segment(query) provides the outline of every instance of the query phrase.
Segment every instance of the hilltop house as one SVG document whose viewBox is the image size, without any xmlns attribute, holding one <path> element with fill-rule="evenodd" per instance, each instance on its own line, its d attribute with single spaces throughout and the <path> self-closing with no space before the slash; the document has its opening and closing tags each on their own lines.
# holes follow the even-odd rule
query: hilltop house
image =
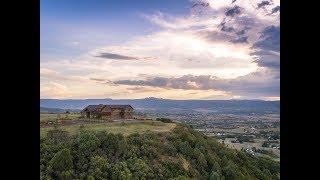
<svg viewBox="0 0 320 180">
<path fill-rule="evenodd" d="M 115 119 L 132 119 L 133 117 L 133 107 L 129 105 L 106 105 L 101 104 L 97 105 L 90 105 L 85 108 L 81 111 L 81 115 L 87 118 L 94 118 L 110 120 Z"/>
</svg>

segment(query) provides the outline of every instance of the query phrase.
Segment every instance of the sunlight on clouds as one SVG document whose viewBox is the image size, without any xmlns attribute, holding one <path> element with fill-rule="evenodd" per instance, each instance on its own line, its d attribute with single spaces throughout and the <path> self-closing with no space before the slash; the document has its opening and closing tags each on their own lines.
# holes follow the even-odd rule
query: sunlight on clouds
<svg viewBox="0 0 320 180">
<path fill-rule="evenodd" d="M 278 96 L 272 96 L 264 98 L 265 100 L 274 101 L 280 100 L 280 97 Z"/>
<path fill-rule="evenodd" d="M 230 6 L 230 1 L 224 0 L 208 0 L 206 1 L 210 4 L 209 5 L 212 9 L 216 9 L 217 11 L 217 9 L 226 8 L 229 4 Z"/>
<path fill-rule="evenodd" d="M 125 85 L 121 86 L 108 86 L 102 85 L 90 86 L 86 86 L 86 84 L 80 84 L 76 83 L 69 87 L 68 88 L 64 85 L 53 82 L 49 82 L 51 83 L 42 86 L 41 91 L 41 98 L 57 98 L 61 99 L 72 98 L 83 98 L 83 95 L 86 94 L 86 98 L 104 98 L 109 97 L 118 99 L 135 98 L 155 97 L 160 98 L 183 99 L 229 99 L 233 97 L 232 95 L 223 91 L 209 90 L 190 90 L 174 89 L 170 89 L 155 87 L 134 87 Z"/>
<path fill-rule="evenodd" d="M 205 18 L 205 19 L 197 17 L 192 15 L 187 17 L 173 17 L 167 14 L 163 14 L 162 12 L 157 12 L 152 15 L 148 15 L 144 14 L 141 16 L 146 19 L 152 23 L 161 27 L 165 29 L 178 30 L 186 30 L 191 28 L 195 28 L 204 27 L 210 25 L 215 25 L 219 24 L 219 18 Z"/>
<path fill-rule="evenodd" d="M 41 96 L 55 98 L 137 98 L 154 97 L 180 99 L 238 99 L 248 97 L 245 92 L 238 94 L 232 94 L 226 91 L 213 89 L 209 90 L 191 90 L 143 86 L 117 85 L 111 83 L 120 80 L 145 80 L 150 77 L 177 78 L 188 75 L 197 76 L 214 76 L 229 81 L 236 79 L 239 85 L 246 84 L 250 85 L 254 88 L 255 84 L 267 83 L 266 89 L 273 85 L 274 79 L 278 73 L 274 71 L 265 71 L 270 74 L 261 75 L 261 63 L 256 61 L 257 56 L 252 54 L 254 43 L 260 40 L 262 31 L 269 25 L 279 26 L 279 14 L 270 14 L 273 8 L 279 5 L 279 1 L 274 1 L 268 6 L 261 8 L 257 7 L 260 1 L 248 0 L 227 1 L 223 0 L 200 0 L 209 4 L 194 6 L 199 14 L 190 12 L 189 16 L 177 17 L 159 12 L 149 15 L 143 14 L 143 19 L 160 27 L 159 31 L 144 35 L 133 37 L 122 43 L 116 44 L 110 44 L 94 49 L 73 59 L 64 59 L 57 61 L 42 60 L 40 72 L 41 78 Z M 226 15 L 226 11 L 239 5 L 241 13 L 231 17 Z M 200 85 L 193 81 L 185 82 L 196 89 Z M 265 99 L 277 99 L 277 96 L 267 96 Z M 240 37 L 245 39 L 237 42 L 233 40 Z M 272 61 L 264 61 L 276 64 L 277 58 Z M 279 52 L 270 52 L 278 56 Z M 72 44 L 79 45 L 78 41 Z M 227 30 L 222 30 L 223 26 Z"/>
<path fill-rule="evenodd" d="M 103 52 L 107 52 L 119 54 L 125 54 L 129 56 L 144 56 L 153 57 L 157 60 L 147 61 L 140 60 L 132 61 L 120 61 L 100 60 L 103 62 L 109 61 L 109 63 L 99 65 L 107 70 L 116 72 L 123 75 L 128 74 L 128 72 L 133 72 L 130 76 L 135 77 L 136 74 L 143 73 L 153 75 L 155 74 L 167 76 L 181 76 L 186 74 L 207 75 L 212 75 L 224 78 L 236 77 L 248 74 L 256 70 L 257 67 L 252 58 L 249 54 L 250 50 L 250 46 L 241 46 L 227 42 L 228 43 L 211 43 L 194 35 L 187 32 L 178 33 L 173 31 L 166 31 L 142 37 L 129 41 L 122 46 L 108 46 L 94 50 L 90 53 L 93 57 Z"/>
<path fill-rule="evenodd" d="M 64 99 L 70 97 L 74 96 L 73 95 L 66 86 L 63 85 L 55 82 L 50 82 L 47 84 L 42 86 L 40 90 L 41 98 L 57 98 Z"/>
</svg>

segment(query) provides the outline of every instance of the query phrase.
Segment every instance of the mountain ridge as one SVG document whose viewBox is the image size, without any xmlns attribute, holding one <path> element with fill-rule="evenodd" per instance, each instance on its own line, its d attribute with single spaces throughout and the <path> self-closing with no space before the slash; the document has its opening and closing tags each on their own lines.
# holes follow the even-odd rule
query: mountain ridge
<svg viewBox="0 0 320 180">
<path fill-rule="evenodd" d="M 181 100 L 163 99 L 155 98 L 133 99 L 107 99 L 71 99 L 67 100 L 55 99 L 40 99 L 40 107 L 52 108 L 67 109 L 82 109 L 88 105 L 97 104 L 112 104 L 116 105 L 123 104 L 129 104 L 139 111 L 144 111 L 173 112 L 173 111 L 180 112 L 178 111 L 185 112 L 187 111 L 192 112 L 201 112 L 205 111 L 213 113 L 227 113 L 225 114 L 235 113 L 239 114 L 240 113 L 280 113 L 280 101 L 249 100 Z"/>
</svg>

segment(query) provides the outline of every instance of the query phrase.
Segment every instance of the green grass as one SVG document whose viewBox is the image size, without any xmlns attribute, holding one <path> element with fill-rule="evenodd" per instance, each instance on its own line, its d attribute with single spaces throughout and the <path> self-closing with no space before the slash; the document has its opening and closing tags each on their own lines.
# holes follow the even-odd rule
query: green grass
<svg viewBox="0 0 320 180">
<path fill-rule="evenodd" d="M 84 128 L 88 130 L 95 131 L 106 131 L 112 133 L 120 133 L 126 136 L 133 133 L 143 133 L 148 131 L 159 132 L 168 132 L 172 130 L 176 125 L 177 124 L 171 123 L 167 123 L 151 121 L 143 121 L 141 122 L 135 122 L 133 123 L 127 122 L 124 124 L 117 122 L 110 123 L 88 124 L 84 124 Z M 78 132 L 81 125 L 79 124 L 75 124 L 77 125 L 72 125 L 60 126 L 61 129 L 64 130 L 68 131 L 71 135 L 75 135 Z M 41 127 L 40 130 L 40 135 L 41 137 L 45 137 L 48 131 L 54 127 Z"/>
<path fill-rule="evenodd" d="M 63 113 L 59 114 L 53 113 L 55 114 L 45 113 L 40 113 L 40 122 L 55 121 L 59 118 L 62 119 L 67 120 L 71 120 L 78 119 L 80 116 L 80 114 L 76 113 L 67 114 Z"/>
</svg>

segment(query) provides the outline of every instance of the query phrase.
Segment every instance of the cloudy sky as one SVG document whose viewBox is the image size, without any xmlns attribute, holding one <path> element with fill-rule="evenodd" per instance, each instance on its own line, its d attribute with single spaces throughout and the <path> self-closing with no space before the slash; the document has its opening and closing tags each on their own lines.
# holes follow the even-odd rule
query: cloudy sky
<svg viewBox="0 0 320 180">
<path fill-rule="evenodd" d="M 40 76 L 41 98 L 77 99 L 90 98 L 108 98 L 119 99 L 152 97 L 174 99 L 253 99 L 276 100 L 280 99 L 280 5 L 279 0 L 163 0 L 156 1 L 144 0 L 116 0 L 112 1 L 96 0 L 70 0 L 66 1 L 58 0 L 41 0 L 41 55 Z"/>
</svg>

